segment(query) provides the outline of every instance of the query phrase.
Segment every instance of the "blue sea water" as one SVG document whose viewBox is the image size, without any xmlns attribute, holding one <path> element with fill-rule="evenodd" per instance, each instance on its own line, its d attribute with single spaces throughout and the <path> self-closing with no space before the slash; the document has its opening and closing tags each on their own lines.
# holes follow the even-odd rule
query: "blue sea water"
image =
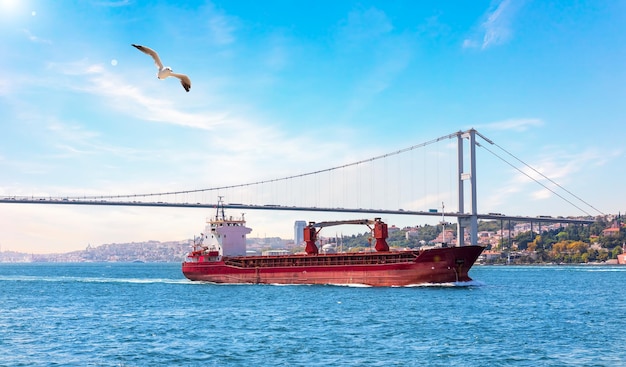
<svg viewBox="0 0 626 367">
<path fill-rule="evenodd" d="M 179 264 L 0 264 L 0 366 L 434 366 L 613 366 L 626 364 L 626 333 L 624 326 L 626 307 L 626 266 L 476 266 L 469 272 L 475 281 L 462 285 L 384 288 L 332 286 L 219 285 L 187 281 L 182 275 Z"/>
</svg>

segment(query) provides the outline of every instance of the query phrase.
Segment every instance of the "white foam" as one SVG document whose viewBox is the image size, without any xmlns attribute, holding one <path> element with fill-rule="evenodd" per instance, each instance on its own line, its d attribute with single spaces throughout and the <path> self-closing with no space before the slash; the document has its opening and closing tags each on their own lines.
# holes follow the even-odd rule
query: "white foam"
<svg viewBox="0 0 626 367">
<path fill-rule="evenodd" d="M 9 281 L 32 282 L 66 282 L 89 283 L 125 283 L 148 284 L 158 283 L 165 284 L 183 284 L 188 282 L 184 279 L 175 279 L 153 278 L 105 278 L 83 277 L 66 277 L 62 276 L 50 277 L 26 276 L 6 276 L 0 277 L 0 281 Z"/>
<path fill-rule="evenodd" d="M 483 286 L 487 285 L 484 282 L 473 280 L 465 282 L 458 282 L 436 283 L 427 283 L 411 284 L 403 287 L 474 287 Z"/>
</svg>

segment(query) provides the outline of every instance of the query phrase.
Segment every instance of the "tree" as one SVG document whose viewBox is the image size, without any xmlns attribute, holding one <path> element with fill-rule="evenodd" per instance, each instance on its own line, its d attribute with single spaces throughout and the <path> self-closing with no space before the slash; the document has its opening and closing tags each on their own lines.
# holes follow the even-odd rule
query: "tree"
<svg viewBox="0 0 626 367">
<path fill-rule="evenodd" d="M 529 243 L 528 244 L 528 250 L 531 251 L 536 251 L 537 248 L 541 249 L 545 248 L 544 247 L 543 239 L 541 235 L 537 235 L 533 241 Z"/>
<path fill-rule="evenodd" d="M 601 245 L 603 247 L 608 249 L 612 249 L 617 246 L 621 246 L 624 242 L 626 240 L 626 236 L 624 235 L 624 231 L 623 229 L 616 235 L 604 236 L 600 236 L 598 241 Z"/>
<path fill-rule="evenodd" d="M 581 241 L 572 241 L 574 242 L 570 242 L 567 246 L 567 250 L 572 253 L 581 254 L 587 251 L 589 247 L 588 244 L 585 243 Z"/>
<path fill-rule="evenodd" d="M 585 252 L 587 253 L 582 254 L 581 257 L 581 261 L 585 263 L 588 263 L 589 261 L 589 253 Z"/>
<path fill-rule="evenodd" d="M 521 233 L 514 237 L 514 241 L 517 242 L 517 246 L 519 250 L 523 250 L 527 249 L 528 245 L 528 243 L 532 241 L 534 233 L 532 233 L 529 231 Z"/>
<path fill-rule="evenodd" d="M 611 254 L 610 258 L 612 259 L 616 259 L 618 255 L 619 255 L 623 252 L 621 247 L 620 246 L 615 246 L 611 252 Z"/>
</svg>

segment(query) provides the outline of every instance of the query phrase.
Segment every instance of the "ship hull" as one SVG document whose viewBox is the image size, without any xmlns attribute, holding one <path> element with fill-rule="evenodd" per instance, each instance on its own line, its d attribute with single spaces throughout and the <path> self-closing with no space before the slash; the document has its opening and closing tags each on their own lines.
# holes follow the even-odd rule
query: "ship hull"
<svg viewBox="0 0 626 367">
<path fill-rule="evenodd" d="M 386 252 L 347 254 L 294 255 L 266 257 L 251 257 L 225 258 L 218 260 L 207 260 L 203 256 L 189 257 L 182 265 L 182 272 L 189 280 L 220 283 L 285 284 L 327 284 L 383 286 L 403 286 L 428 283 L 446 283 L 471 281 L 468 272 L 484 248 L 480 246 L 465 246 L 412 251 Z"/>
</svg>

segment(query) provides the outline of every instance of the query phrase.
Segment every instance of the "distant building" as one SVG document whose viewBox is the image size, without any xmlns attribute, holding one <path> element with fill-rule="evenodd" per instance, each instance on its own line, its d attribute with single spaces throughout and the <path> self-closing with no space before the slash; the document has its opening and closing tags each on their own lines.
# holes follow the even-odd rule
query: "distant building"
<svg viewBox="0 0 626 367">
<path fill-rule="evenodd" d="M 436 239 L 431 242 L 438 243 L 456 244 L 456 239 L 455 232 L 452 230 L 445 230 L 445 234 L 444 232 L 440 233 L 439 234 Z"/>
<path fill-rule="evenodd" d="M 514 226 L 514 232 L 517 233 L 527 232 L 531 230 L 531 224 L 529 223 L 519 223 Z"/>
<path fill-rule="evenodd" d="M 294 228 L 294 242 L 295 246 L 297 246 L 301 245 L 304 241 L 304 229 L 307 225 L 306 221 L 298 220 L 300 221 L 295 221 Z"/>
<path fill-rule="evenodd" d="M 617 255 L 617 263 L 621 265 L 626 265 L 626 244 L 623 244 L 622 247 L 622 254 Z"/>
<path fill-rule="evenodd" d="M 405 232 L 405 236 L 406 240 L 409 240 L 413 238 L 418 238 L 419 236 L 419 231 L 416 229 L 412 229 Z"/>
<path fill-rule="evenodd" d="M 484 250 L 477 260 L 479 263 L 488 262 L 494 261 L 501 257 L 501 252 L 497 251 L 494 251 Z"/>
<path fill-rule="evenodd" d="M 618 236 L 620 233 L 620 228 L 618 227 L 610 227 L 612 228 L 607 228 L 602 231 L 602 235 L 606 237 L 614 236 Z"/>
<path fill-rule="evenodd" d="M 479 232 L 478 233 L 478 243 L 483 244 L 490 244 L 492 238 L 495 234 L 494 232 L 486 231 L 481 231 Z"/>
</svg>

